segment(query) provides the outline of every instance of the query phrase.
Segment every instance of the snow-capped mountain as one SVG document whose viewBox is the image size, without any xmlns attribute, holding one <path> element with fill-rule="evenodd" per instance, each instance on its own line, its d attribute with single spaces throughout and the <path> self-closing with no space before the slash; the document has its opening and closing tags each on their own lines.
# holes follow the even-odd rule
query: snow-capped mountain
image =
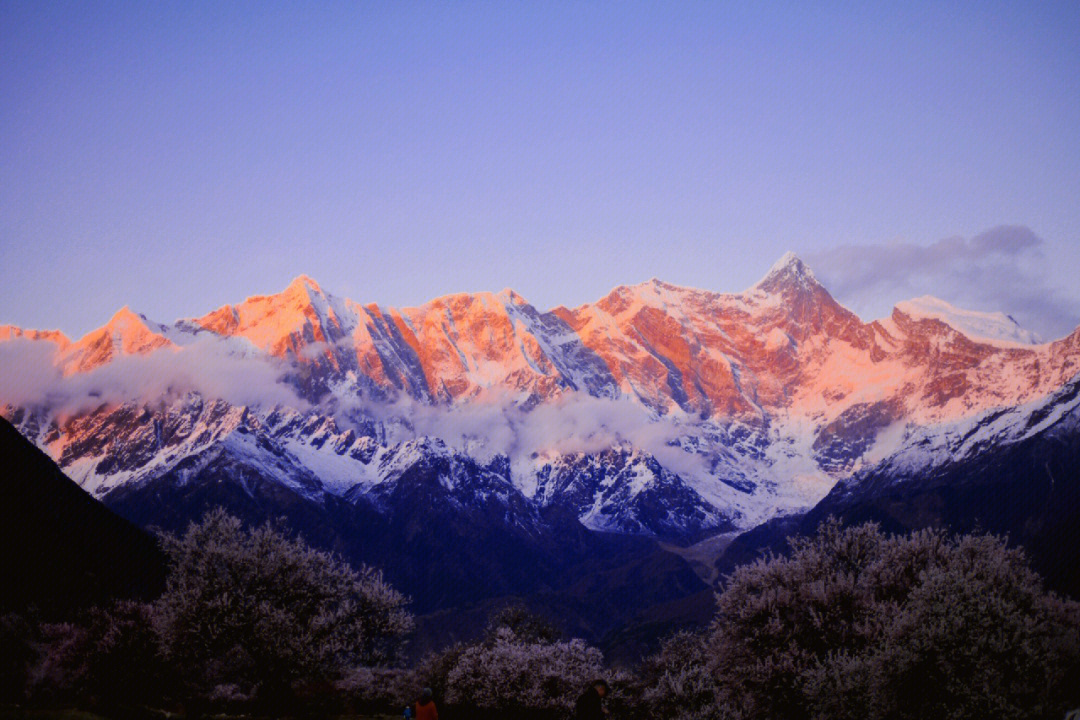
<svg viewBox="0 0 1080 720">
<path fill-rule="evenodd" d="M 788 253 L 745 292 L 723 294 L 653 281 L 617 288 L 593 304 L 542 312 L 512 291 L 444 296 L 414 309 L 362 304 L 329 294 L 304 275 L 276 295 L 260 296 L 167 326 L 123 308 L 103 327 L 74 342 L 59 334 L 0 326 L 0 361 L 9 380 L 0 387 L 2 414 L 54 458 L 69 476 L 101 498 L 154 485 L 163 477 L 181 486 L 195 478 L 231 478 L 239 487 L 268 482 L 315 501 L 328 497 L 380 506 L 410 463 L 428 463 L 455 503 L 499 504 L 508 522 L 530 525 L 545 512 L 572 512 L 586 528 L 686 540 L 712 532 L 746 527 L 813 506 L 836 485 L 885 462 L 938 464 L 974 442 L 1014 442 L 1080 376 L 1080 332 L 1041 345 L 1007 316 L 959 310 L 930 297 L 898 304 L 889 317 L 867 323 L 836 302 L 798 257 Z"/>
</svg>

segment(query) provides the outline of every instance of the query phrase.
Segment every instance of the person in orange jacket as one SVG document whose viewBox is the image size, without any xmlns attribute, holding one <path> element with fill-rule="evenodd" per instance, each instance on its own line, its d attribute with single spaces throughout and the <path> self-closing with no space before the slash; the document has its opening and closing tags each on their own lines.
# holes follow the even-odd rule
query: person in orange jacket
<svg viewBox="0 0 1080 720">
<path fill-rule="evenodd" d="M 413 707 L 413 717 L 417 720 L 438 720 L 438 712 L 435 704 L 433 701 L 433 694 L 431 688 L 424 688 Z"/>
</svg>

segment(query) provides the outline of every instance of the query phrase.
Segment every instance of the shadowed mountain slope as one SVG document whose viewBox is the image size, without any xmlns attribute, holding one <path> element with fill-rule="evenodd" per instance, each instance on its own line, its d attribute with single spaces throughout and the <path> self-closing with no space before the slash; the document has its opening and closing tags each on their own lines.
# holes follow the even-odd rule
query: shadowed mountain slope
<svg viewBox="0 0 1080 720">
<path fill-rule="evenodd" d="M 0 609 L 19 610 L 33 606 L 48 614 L 58 614 L 113 598 L 152 597 L 164 587 L 165 560 L 152 536 L 119 517 L 65 476 L 51 459 L 20 435 L 8 421 L 0 419 L 0 548 Z"/>
</svg>

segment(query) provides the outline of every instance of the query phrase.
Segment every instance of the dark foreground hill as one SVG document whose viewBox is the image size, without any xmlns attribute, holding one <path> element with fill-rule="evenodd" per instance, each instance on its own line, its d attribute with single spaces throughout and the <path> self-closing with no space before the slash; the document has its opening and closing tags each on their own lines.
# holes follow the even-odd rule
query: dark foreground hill
<svg viewBox="0 0 1080 720">
<path fill-rule="evenodd" d="M 10 423 L 0 417 L 0 610 L 22 610 L 32 606 L 48 615 L 57 615 L 114 598 L 153 597 L 163 588 L 165 572 L 164 559 L 153 537 L 112 512 L 64 475 L 50 458 L 21 436 Z"/>
</svg>

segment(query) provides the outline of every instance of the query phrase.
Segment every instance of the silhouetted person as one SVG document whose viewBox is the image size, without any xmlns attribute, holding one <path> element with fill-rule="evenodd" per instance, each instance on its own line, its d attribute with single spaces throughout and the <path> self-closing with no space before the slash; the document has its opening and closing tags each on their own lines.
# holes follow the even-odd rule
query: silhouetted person
<svg viewBox="0 0 1080 720">
<path fill-rule="evenodd" d="M 421 693 L 413 708 L 413 717 L 417 720 L 438 720 L 438 714 L 436 706 L 433 700 L 433 694 L 431 688 L 425 688 Z"/>
<path fill-rule="evenodd" d="M 592 683 L 586 691 L 580 695 L 576 702 L 574 716 L 574 720 L 602 720 L 607 713 L 602 703 L 602 699 L 609 693 L 609 687 L 605 680 L 599 679 Z"/>
</svg>

